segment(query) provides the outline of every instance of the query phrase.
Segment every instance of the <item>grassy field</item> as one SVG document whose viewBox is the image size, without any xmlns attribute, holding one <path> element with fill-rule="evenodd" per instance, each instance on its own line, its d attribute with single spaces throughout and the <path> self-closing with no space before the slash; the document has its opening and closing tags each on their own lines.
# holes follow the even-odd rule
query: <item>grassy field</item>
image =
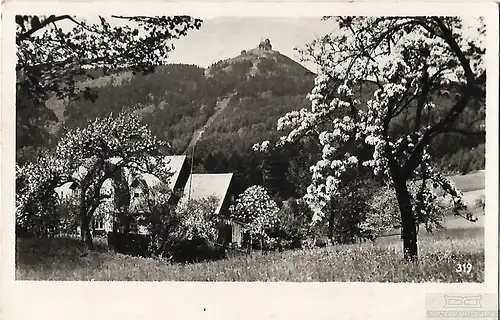
<svg viewBox="0 0 500 320">
<path fill-rule="evenodd" d="M 109 252 L 103 246 L 87 256 L 81 256 L 82 249 L 79 243 L 74 240 L 64 239 L 42 240 L 17 240 L 17 255 L 16 280 L 96 280 L 175 281 L 347 281 L 390 282 L 484 282 L 484 273 L 483 228 L 470 228 L 442 231 L 430 236 L 422 236 L 420 242 L 420 261 L 418 265 L 406 263 L 402 259 L 401 244 L 399 239 L 382 239 L 375 244 L 341 245 L 333 247 L 265 254 L 256 251 L 252 256 L 237 257 L 226 260 L 194 264 L 172 264 L 151 259 L 137 258 Z M 454 272 L 457 263 L 470 263 L 474 266 L 470 274 Z"/>
<path fill-rule="evenodd" d="M 479 221 L 472 223 L 460 217 L 448 216 L 446 223 L 447 230 L 438 230 L 431 234 L 422 229 L 419 234 L 419 264 L 411 264 L 403 261 L 401 241 L 399 235 L 377 239 L 377 243 L 369 243 L 350 245 L 338 245 L 333 247 L 301 250 L 263 254 L 257 251 L 251 256 L 236 257 L 225 260 L 193 264 L 172 264 L 156 260 L 132 257 L 107 251 L 104 244 L 97 243 L 97 250 L 86 256 L 82 256 L 83 248 L 76 239 L 54 239 L 50 240 L 28 239 L 18 239 L 16 245 L 16 280 L 85 280 L 184 281 L 352 281 L 375 282 L 484 282 L 484 215 L 471 205 L 470 209 L 478 215 Z M 454 176 L 455 183 L 464 192 L 468 202 L 472 204 L 475 199 L 484 190 L 484 177 L 481 184 L 481 173 L 472 174 L 468 184 L 465 176 Z M 458 263 L 470 263 L 473 270 L 469 273 L 459 273 L 455 271 Z"/>
<path fill-rule="evenodd" d="M 466 175 L 458 175 L 450 176 L 449 178 L 456 186 L 460 190 L 465 193 L 470 191 L 481 190 L 485 188 L 485 183 L 484 170 L 478 170 L 480 171 L 473 172 Z"/>
</svg>

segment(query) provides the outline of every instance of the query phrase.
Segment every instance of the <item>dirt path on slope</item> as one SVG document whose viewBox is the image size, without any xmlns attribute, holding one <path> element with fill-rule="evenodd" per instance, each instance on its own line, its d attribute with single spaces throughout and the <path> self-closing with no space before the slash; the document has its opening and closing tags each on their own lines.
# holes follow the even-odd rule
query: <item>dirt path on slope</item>
<svg viewBox="0 0 500 320">
<path fill-rule="evenodd" d="M 215 107 L 215 112 L 200 129 L 197 129 L 193 134 L 191 140 L 188 145 L 185 152 L 186 153 L 200 140 L 204 132 L 213 122 L 223 110 L 227 107 L 230 100 L 234 94 L 232 94 L 219 101 L 218 101 Z"/>
</svg>

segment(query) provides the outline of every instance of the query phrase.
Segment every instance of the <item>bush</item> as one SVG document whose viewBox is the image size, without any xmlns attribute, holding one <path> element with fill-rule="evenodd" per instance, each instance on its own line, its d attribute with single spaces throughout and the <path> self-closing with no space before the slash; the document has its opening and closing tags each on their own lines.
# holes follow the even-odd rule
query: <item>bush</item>
<svg viewBox="0 0 500 320">
<path fill-rule="evenodd" d="M 368 201 L 369 208 L 366 212 L 364 221 L 360 223 L 360 228 L 362 233 L 371 235 L 372 237 L 376 238 L 392 230 L 400 225 L 400 219 L 399 208 L 395 193 L 393 190 L 387 187 L 381 187 Z"/>
<path fill-rule="evenodd" d="M 112 232 L 107 235 L 108 246 L 112 246 L 115 251 L 124 254 L 135 256 L 139 256 L 148 257 L 152 255 L 149 250 L 151 242 L 149 236 L 135 233 L 130 233 Z"/>
<path fill-rule="evenodd" d="M 483 194 L 481 195 L 475 199 L 475 204 L 476 208 L 481 209 L 484 213 L 485 207 L 485 195 Z"/>
<path fill-rule="evenodd" d="M 217 260 L 225 257 L 225 249 L 214 244 L 218 241 L 219 231 L 221 226 L 219 217 L 216 212 L 218 201 L 217 197 L 208 197 L 206 198 L 189 200 L 178 205 L 176 209 L 174 215 L 178 221 L 177 229 L 170 235 L 173 242 L 170 247 L 170 256 L 173 261 L 184 262 L 197 262 L 209 260 Z"/>
<path fill-rule="evenodd" d="M 300 199 L 299 200 L 291 198 L 290 200 L 284 201 L 282 207 L 278 213 L 278 219 L 280 222 L 273 235 L 276 238 L 280 247 L 287 249 L 301 248 L 306 240 L 312 237 L 312 231 L 310 227 L 310 223 L 312 216 L 312 211 L 304 201 Z"/>
<path fill-rule="evenodd" d="M 63 234 L 70 234 L 75 232 L 79 222 L 78 217 L 78 208 L 75 204 L 68 200 L 60 200 L 54 195 L 49 198 L 44 204 L 43 206 L 35 207 L 37 206 L 29 207 L 28 205 L 26 211 L 22 218 L 18 217 L 16 220 L 16 237 L 34 237 L 43 238 L 54 237 Z"/>
<path fill-rule="evenodd" d="M 215 257 L 219 258 L 224 255 L 212 244 L 217 240 L 218 232 L 218 218 L 215 214 L 218 201 L 215 197 L 182 201 L 175 207 L 170 201 L 172 196 L 179 198 L 177 194 L 172 194 L 164 185 L 148 189 L 139 200 L 134 202 L 133 207 L 127 212 L 121 212 L 119 215 L 121 219 L 126 218 L 131 221 L 129 232 L 119 232 L 108 237 L 109 241 L 117 251 L 122 253 L 152 257 L 179 262 L 189 262 L 200 261 Z M 140 229 L 145 230 L 145 235 L 134 233 Z"/>
<path fill-rule="evenodd" d="M 168 203 L 168 196 L 158 193 L 154 196 L 148 197 L 147 201 L 148 211 L 144 216 L 139 219 L 141 224 L 145 226 L 149 236 L 148 254 L 152 256 L 158 257 L 173 261 L 184 262 L 200 261 L 212 258 L 219 258 L 224 255 L 213 244 L 217 240 L 219 223 L 218 218 L 215 214 L 215 210 L 217 206 L 217 199 L 213 197 L 201 199 L 194 199 L 182 202 L 175 208 Z"/>
<path fill-rule="evenodd" d="M 225 253 L 225 249 L 223 247 L 219 247 L 210 242 L 205 239 L 199 237 L 195 237 L 190 239 L 186 239 L 179 241 L 175 247 L 172 247 L 171 254 L 172 254 L 171 259 L 172 261 L 181 262 L 200 262 L 205 261 L 222 259 L 226 257 Z"/>
<path fill-rule="evenodd" d="M 178 234 L 179 238 L 189 240 L 198 238 L 210 243 L 214 243 L 217 241 L 220 225 L 220 220 L 216 212 L 218 201 L 217 197 L 206 197 L 208 198 L 196 199 L 191 199 L 178 205 L 176 209 L 176 215 L 180 220 Z"/>
<path fill-rule="evenodd" d="M 172 206 L 168 203 L 169 197 L 159 193 L 155 196 L 151 197 L 148 195 L 147 203 L 148 209 L 143 216 L 138 217 L 138 224 L 145 227 L 149 236 L 149 241 L 147 250 L 149 255 L 162 258 L 172 258 L 172 251 L 181 241 L 178 236 L 178 231 L 180 224 L 180 217 Z"/>
<path fill-rule="evenodd" d="M 78 214 L 79 206 L 71 199 L 64 199 L 59 201 L 58 205 L 55 208 L 59 223 L 58 222 L 59 233 L 66 234 L 71 234 L 75 233 L 79 225 L 79 221 Z"/>
<path fill-rule="evenodd" d="M 378 188 L 377 182 L 369 177 L 363 177 L 361 172 L 351 172 L 349 177 L 344 180 L 340 188 L 340 194 L 332 199 L 325 209 L 326 217 L 323 224 L 316 227 L 316 233 L 318 238 L 328 238 L 332 244 L 350 244 L 362 240 L 369 239 L 373 239 L 372 234 L 363 229 L 361 224 L 366 220 L 368 212 L 370 209 L 368 201 Z"/>
</svg>

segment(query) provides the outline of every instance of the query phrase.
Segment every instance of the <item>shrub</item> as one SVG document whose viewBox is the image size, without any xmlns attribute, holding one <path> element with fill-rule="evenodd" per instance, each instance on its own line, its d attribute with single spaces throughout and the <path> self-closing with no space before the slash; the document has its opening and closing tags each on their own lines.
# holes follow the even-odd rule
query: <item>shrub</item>
<svg viewBox="0 0 500 320">
<path fill-rule="evenodd" d="M 375 238 L 376 238 L 392 230 L 400 224 L 399 209 L 395 194 L 390 188 L 382 187 L 372 198 L 368 199 L 369 210 L 367 210 L 364 219 L 359 226 L 362 233 L 370 235 Z"/>
<path fill-rule="evenodd" d="M 157 186 L 144 191 L 143 197 L 136 200 L 130 210 L 119 214 L 121 219 L 126 218 L 132 222 L 128 231 L 133 232 L 143 229 L 147 235 L 124 233 L 109 238 L 113 241 L 121 241 L 112 245 L 121 253 L 131 253 L 159 258 L 171 261 L 184 262 L 205 260 L 215 256 L 222 257 L 221 252 L 212 245 L 217 240 L 218 232 L 218 218 L 215 214 L 218 201 L 215 197 L 182 201 L 175 207 L 171 202 L 171 196 L 179 198 L 164 186 Z M 122 244 L 126 241 L 127 245 Z"/>
<path fill-rule="evenodd" d="M 177 229 L 173 235 L 173 239 L 177 242 L 171 248 L 171 256 L 173 261 L 190 262 L 195 262 L 220 259 L 225 257 L 225 253 L 224 249 L 215 245 L 218 239 L 220 227 L 221 226 L 219 217 L 216 212 L 218 201 L 217 197 L 207 197 L 200 199 L 193 199 L 180 203 L 175 210 L 175 215 L 179 221 Z"/>
<path fill-rule="evenodd" d="M 75 232 L 78 225 L 78 208 L 75 203 L 65 199 L 63 200 L 58 199 L 56 195 L 50 196 L 43 206 L 38 207 L 34 206 L 27 206 L 27 209 L 22 219 L 16 219 L 16 237 L 34 237 L 43 238 L 54 237 L 63 234 L 70 234 Z"/>
<path fill-rule="evenodd" d="M 141 221 L 146 227 L 148 231 L 150 239 L 148 251 L 151 255 L 169 260 L 181 262 L 191 262 L 223 257 L 223 252 L 214 246 L 218 235 L 218 218 L 215 214 L 218 200 L 214 197 L 210 197 L 202 199 L 194 199 L 182 202 L 175 208 L 168 203 L 168 198 L 164 196 L 157 196 L 149 201 L 149 211 Z"/>
<path fill-rule="evenodd" d="M 339 187 L 339 195 L 331 198 L 323 210 L 324 215 L 324 219 L 315 223 L 312 229 L 314 237 L 307 242 L 311 245 L 342 244 L 348 244 L 367 239 L 373 239 L 371 234 L 362 229 L 361 223 L 365 221 L 367 213 L 370 209 L 368 201 L 379 187 L 369 172 L 354 170 L 349 172 L 347 177 L 342 181 Z"/>
<path fill-rule="evenodd" d="M 145 227 L 149 236 L 148 250 L 148 254 L 156 257 L 172 259 L 172 253 L 175 247 L 180 243 L 181 239 L 179 239 L 178 232 L 180 224 L 180 217 L 175 210 L 169 203 L 168 193 L 158 192 L 152 196 L 148 193 L 144 202 L 147 207 L 143 215 L 138 217 L 138 224 Z"/>
<path fill-rule="evenodd" d="M 176 209 L 176 216 L 178 216 L 180 220 L 178 234 L 180 238 L 188 240 L 198 238 L 214 244 L 217 240 L 220 223 L 219 217 L 216 212 L 218 201 L 217 197 L 206 197 L 208 198 L 196 199 L 191 199 L 178 205 Z"/>
<path fill-rule="evenodd" d="M 371 232 L 367 232 L 363 229 L 361 224 L 366 220 L 370 210 L 369 204 L 367 200 L 373 196 L 378 187 L 374 179 L 361 177 L 361 172 L 352 173 L 352 178 L 346 179 L 343 183 L 343 189 L 342 194 L 331 201 L 329 206 L 330 210 L 330 214 L 328 236 L 334 243 L 348 244 L 367 239 L 373 239 Z"/>
<path fill-rule="evenodd" d="M 59 233 L 67 234 L 71 234 L 75 233 L 79 224 L 78 213 L 79 207 L 76 202 L 71 199 L 63 199 L 59 200 L 58 204 L 55 209 L 56 210 L 59 222 L 58 224 L 59 228 Z"/>
<path fill-rule="evenodd" d="M 479 196 L 475 199 L 475 204 L 476 208 L 481 209 L 484 213 L 485 207 L 485 195 L 483 194 Z"/>
<path fill-rule="evenodd" d="M 310 226 L 310 222 L 312 217 L 312 211 L 303 200 L 291 198 L 290 200 L 284 201 L 282 207 L 278 213 L 279 226 L 275 230 L 274 234 L 280 246 L 287 249 L 301 248 L 306 240 L 312 236 L 312 231 Z"/>
</svg>

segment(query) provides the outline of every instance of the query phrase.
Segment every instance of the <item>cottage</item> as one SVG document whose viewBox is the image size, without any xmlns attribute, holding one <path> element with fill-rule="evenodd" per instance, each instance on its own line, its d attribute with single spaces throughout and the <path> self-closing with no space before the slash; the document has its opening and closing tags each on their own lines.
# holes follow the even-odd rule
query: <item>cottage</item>
<svg viewBox="0 0 500 320">
<path fill-rule="evenodd" d="M 170 201 L 174 204 L 179 200 L 174 192 L 182 190 L 189 175 L 189 167 L 186 161 L 186 155 L 175 155 L 173 156 L 165 156 L 162 160 L 165 166 L 168 166 L 172 174 L 168 182 L 167 188 L 174 191 L 171 195 Z M 133 180 L 130 175 L 126 174 L 130 188 L 131 194 L 130 205 L 131 211 L 135 208 L 144 195 L 145 190 L 161 184 L 161 181 L 155 176 L 149 173 L 145 173 Z M 99 234 L 113 231 L 113 227 L 112 218 L 113 212 L 102 212 L 98 209 L 91 222 L 91 226 L 94 234 Z M 78 196 L 78 188 L 75 182 L 69 182 L 57 188 L 55 190 L 60 200 Z M 111 179 L 107 179 L 102 185 L 100 193 L 105 194 L 112 195 L 114 192 L 113 184 Z M 77 181 L 86 175 L 87 169 L 82 166 L 72 175 Z M 113 158 L 108 161 L 114 164 L 118 162 L 121 158 Z M 112 197 L 107 201 L 111 202 L 114 200 Z"/>
<path fill-rule="evenodd" d="M 192 199 L 201 199 L 214 196 L 218 200 L 215 213 L 220 216 L 223 225 L 220 230 L 218 242 L 222 245 L 232 245 L 241 246 L 245 226 L 238 222 L 229 220 L 229 208 L 234 199 L 233 182 L 233 173 L 201 174 L 190 174 L 190 169 L 185 155 L 175 155 L 173 156 L 165 156 L 162 160 L 165 166 L 168 166 L 172 174 L 166 187 L 172 191 L 169 202 L 173 205 Z M 126 175 L 129 183 L 131 197 L 129 210 L 141 210 L 140 204 L 147 191 L 163 183 L 154 175 L 146 173 L 134 179 L 130 175 Z M 113 231 L 113 212 L 103 206 L 96 213 L 92 222 L 92 229 L 94 233 L 109 233 Z M 55 189 L 60 198 L 77 196 L 78 189 L 76 183 L 68 183 Z M 114 191 L 112 180 L 107 179 L 101 189 L 101 194 L 113 195 Z M 85 175 L 85 168 L 81 168 L 74 174 L 81 177 Z M 137 225 L 139 234 L 145 234 L 146 230 Z M 107 201 L 114 202 L 113 196 Z"/>
<path fill-rule="evenodd" d="M 201 199 L 213 196 L 219 200 L 216 211 L 217 214 L 220 214 L 227 217 L 229 206 L 232 200 L 230 190 L 233 173 L 218 173 L 216 174 L 191 174 L 187 180 L 185 185 L 183 194 L 179 202 L 182 202 L 191 199 Z"/>
</svg>

